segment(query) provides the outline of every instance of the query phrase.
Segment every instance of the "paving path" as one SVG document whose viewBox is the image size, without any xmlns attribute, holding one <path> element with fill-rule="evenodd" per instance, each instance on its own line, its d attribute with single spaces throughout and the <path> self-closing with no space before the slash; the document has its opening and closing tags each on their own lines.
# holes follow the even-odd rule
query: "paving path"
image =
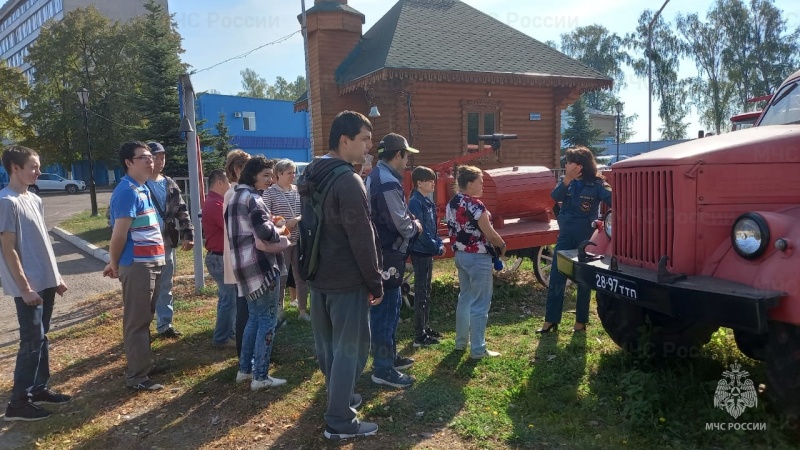
<svg viewBox="0 0 800 450">
<path fill-rule="evenodd" d="M 50 234 L 59 269 L 69 289 L 63 297 L 57 297 L 51 327 L 53 331 L 90 318 L 88 311 L 84 311 L 79 305 L 82 301 L 107 292 L 119 289 L 119 282 L 102 276 L 104 264 L 51 232 Z M 88 192 L 74 195 L 62 194 L 43 194 L 43 199 L 46 224 L 49 230 L 65 219 L 78 212 L 90 209 L 90 198 Z M 0 348 L 18 345 L 18 325 L 13 298 L 5 295 L 0 292 Z M 110 191 L 97 192 L 98 205 L 107 205 L 111 195 Z"/>
</svg>

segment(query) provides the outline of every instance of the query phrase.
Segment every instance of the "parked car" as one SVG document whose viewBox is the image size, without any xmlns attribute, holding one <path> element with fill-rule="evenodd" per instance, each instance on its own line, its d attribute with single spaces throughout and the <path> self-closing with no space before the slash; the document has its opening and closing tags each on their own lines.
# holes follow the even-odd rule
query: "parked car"
<svg viewBox="0 0 800 450">
<path fill-rule="evenodd" d="M 296 176 L 294 182 L 295 185 L 300 176 L 308 165 L 311 164 L 308 162 L 295 162 L 296 168 Z"/>
<path fill-rule="evenodd" d="M 74 194 L 80 191 L 86 190 L 86 186 L 85 182 L 80 180 L 66 179 L 56 174 L 42 173 L 38 178 L 35 184 L 29 186 L 29 191 L 37 194 L 41 191 L 66 191 L 67 193 Z"/>
</svg>

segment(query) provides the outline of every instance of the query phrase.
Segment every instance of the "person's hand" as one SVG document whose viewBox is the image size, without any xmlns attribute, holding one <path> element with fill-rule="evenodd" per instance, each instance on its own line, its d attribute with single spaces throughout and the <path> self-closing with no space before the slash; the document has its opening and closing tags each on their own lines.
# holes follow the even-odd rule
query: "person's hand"
<svg viewBox="0 0 800 450">
<path fill-rule="evenodd" d="M 445 248 L 443 244 L 440 244 L 438 251 L 438 256 L 440 256 L 444 255 L 445 251 Z"/>
<path fill-rule="evenodd" d="M 566 186 L 573 180 L 579 178 L 581 175 L 582 170 L 582 166 L 576 164 L 572 164 L 566 168 L 563 182 Z"/>
<path fill-rule="evenodd" d="M 375 297 L 371 294 L 369 294 L 368 299 L 370 306 L 374 306 L 379 305 L 382 301 L 382 297 Z"/>
<path fill-rule="evenodd" d="M 184 251 L 188 251 L 192 249 L 194 245 L 193 241 L 189 240 L 183 240 L 181 250 Z"/>
<path fill-rule="evenodd" d="M 299 216 L 296 218 L 286 220 L 286 224 L 285 226 L 290 230 L 295 228 L 299 222 Z"/>
<path fill-rule="evenodd" d="M 68 289 L 64 282 L 62 280 L 61 282 L 56 288 L 56 292 L 59 296 L 63 296 L 64 294 Z"/>
<path fill-rule="evenodd" d="M 118 265 L 109 262 L 105 267 L 103 271 L 103 276 L 115 279 L 119 277 L 119 270 Z"/>
<path fill-rule="evenodd" d="M 30 291 L 22 294 L 22 298 L 25 304 L 29 306 L 37 306 L 43 304 L 43 300 L 36 291 Z"/>
<path fill-rule="evenodd" d="M 412 222 L 414 222 L 416 227 L 417 227 L 417 234 L 421 234 L 423 230 L 423 228 L 420 221 L 417 219 L 416 219 Z"/>
</svg>

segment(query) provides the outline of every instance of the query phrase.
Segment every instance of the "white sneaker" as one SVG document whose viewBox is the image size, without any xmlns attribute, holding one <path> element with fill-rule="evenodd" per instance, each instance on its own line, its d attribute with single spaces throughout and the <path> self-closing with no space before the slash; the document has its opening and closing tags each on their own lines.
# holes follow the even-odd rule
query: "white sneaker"
<svg viewBox="0 0 800 450">
<path fill-rule="evenodd" d="M 254 391 L 265 388 L 270 387 L 274 387 L 282 385 L 286 383 L 285 379 L 274 378 L 269 376 L 264 380 L 259 380 L 253 379 L 251 382 L 251 390 Z"/>
<path fill-rule="evenodd" d="M 497 357 L 502 355 L 499 352 L 493 351 L 486 349 L 483 354 L 473 355 L 472 353 L 470 356 L 471 359 L 475 359 L 477 360 L 482 359 L 488 357 Z"/>
<path fill-rule="evenodd" d="M 236 379 L 236 383 L 241 383 L 248 380 L 252 380 L 253 376 L 252 377 L 252 373 L 247 373 L 237 372 Z"/>
</svg>

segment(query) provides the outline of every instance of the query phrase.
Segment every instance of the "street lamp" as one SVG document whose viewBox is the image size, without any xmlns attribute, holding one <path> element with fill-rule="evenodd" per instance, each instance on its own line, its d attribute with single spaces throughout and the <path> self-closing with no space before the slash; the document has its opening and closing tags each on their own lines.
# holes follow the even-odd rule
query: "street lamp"
<svg viewBox="0 0 800 450">
<path fill-rule="evenodd" d="M 89 171 L 89 183 L 91 207 L 91 216 L 98 216 L 98 210 L 94 174 L 94 166 L 88 121 L 88 110 L 89 92 L 86 88 L 82 88 L 77 91 L 78 98 L 80 103 L 83 116 L 88 149 Z"/>
<path fill-rule="evenodd" d="M 648 26 L 647 59 L 648 57 L 648 151 L 651 151 L 652 133 L 652 55 L 652 29 L 657 19 L 669 1 L 670 0 L 665 0 L 663 4 L 653 17 Z"/>
<path fill-rule="evenodd" d="M 623 103 L 618 101 L 615 105 L 616 115 L 616 158 L 615 162 L 619 162 L 620 138 L 621 118 L 621 114 L 623 107 Z"/>
</svg>

